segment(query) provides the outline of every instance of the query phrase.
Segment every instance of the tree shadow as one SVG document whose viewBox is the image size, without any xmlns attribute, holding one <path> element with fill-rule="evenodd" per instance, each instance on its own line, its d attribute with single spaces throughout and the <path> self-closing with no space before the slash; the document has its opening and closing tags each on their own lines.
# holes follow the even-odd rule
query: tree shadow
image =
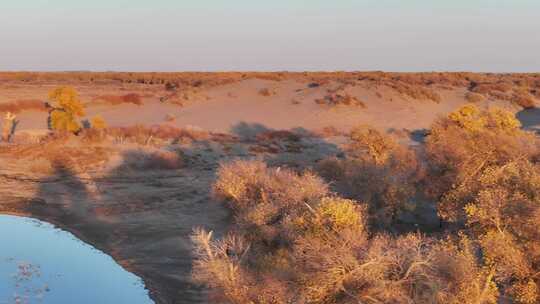
<svg viewBox="0 0 540 304">
<path fill-rule="evenodd" d="M 411 131 L 409 136 L 412 141 L 422 144 L 425 143 L 426 137 L 430 135 L 429 134 L 430 130 L 424 128 L 422 129 L 418 129 Z"/>
<path fill-rule="evenodd" d="M 256 140 L 256 137 L 262 133 L 270 131 L 271 129 L 259 123 L 255 123 L 239 122 L 230 128 L 231 133 L 239 137 L 243 141 L 252 141 Z"/>
<path fill-rule="evenodd" d="M 169 167 L 171 160 L 168 156 L 163 159 L 156 155 L 139 150 L 128 150 L 121 154 L 121 162 L 104 176 L 92 178 L 84 172 L 80 172 L 74 163 L 67 159 L 55 159 L 50 161 L 52 171 L 47 177 L 37 181 L 37 188 L 34 197 L 17 210 L 42 220 L 52 223 L 73 234 L 83 241 L 110 255 L 125 269 L 136 274 L 144 280 L 145 285 L 150 291 L 150 298 L 157 303 L 191 303 L 204 302 L 204 288 L 192 283 L 190 277 L 192 260 L 191 253 L 190 235 L 193 227 L 203 224 L 211 229 L 224 230 L 228 213 L 212 203 L 207 194 L 212 178 L 206 178 L 202 183 L 205 190 L 192 181 L 198 177 L 183 176 L 179 169 Z"/>
</svg>

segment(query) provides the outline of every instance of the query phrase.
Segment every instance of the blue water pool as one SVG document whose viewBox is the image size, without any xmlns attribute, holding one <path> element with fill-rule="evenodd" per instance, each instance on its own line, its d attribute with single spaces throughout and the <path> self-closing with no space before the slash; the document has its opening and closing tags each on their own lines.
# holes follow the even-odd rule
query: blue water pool
<svg viewBox="0 0 540 304">
<path fill-rule="evenodd" d="M 140 278 L 122 268 L 111 257 L 78 239 L 70 233 L 59 229 L 48 223 L 29 218 L 6 215 L 0 215 L 0 304 L 9 303 L 44 303 L 65 304 L 128 303 L 132 304 L 141 303 L 153 303 Z"/>
</svg>

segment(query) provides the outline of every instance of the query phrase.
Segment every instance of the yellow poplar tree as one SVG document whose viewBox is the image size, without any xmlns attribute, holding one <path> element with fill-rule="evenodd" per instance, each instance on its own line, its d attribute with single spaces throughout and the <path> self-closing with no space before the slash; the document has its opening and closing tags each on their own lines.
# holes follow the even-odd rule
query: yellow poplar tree
<svg viewBox="0 0 540 304">
<path fill-rule="evenodd" d="M 50 127 L 55 130 L 71 132 L 77 132 L 82 128 L 77 118 L 84 116 L 84 107 L 75 88 L 64 86 L 52 90 L 49 94 L 49 98 L 53 109 L 50 113 Z"/>
</svg>

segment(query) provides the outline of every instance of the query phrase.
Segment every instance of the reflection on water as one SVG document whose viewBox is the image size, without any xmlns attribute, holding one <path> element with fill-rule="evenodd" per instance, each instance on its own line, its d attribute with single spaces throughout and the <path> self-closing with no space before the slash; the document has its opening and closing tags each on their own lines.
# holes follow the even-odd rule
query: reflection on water
<svg viewBox="0 0 540 304">
<path fill-rule="evenodd" d="M 9 303 L 52 303 L 56 304 L 87 303 L 152 303 L 140 279 L 122 268 L 109 256 L 84 243 L 69 233 L 56 228 L 50 224 L 32 219 L 14 216 L 0 215 L 0 304 Z"/>
</svg>

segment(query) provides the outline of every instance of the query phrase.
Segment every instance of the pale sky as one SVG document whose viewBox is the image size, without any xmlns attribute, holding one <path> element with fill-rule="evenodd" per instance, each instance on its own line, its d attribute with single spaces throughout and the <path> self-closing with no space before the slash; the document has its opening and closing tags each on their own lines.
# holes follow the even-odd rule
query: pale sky
<svg viewBox="0 0 540 304">
<path fill-rule="evenodd" d="M 540 72 L 540 0 L 245 0 L 0 0 L 0 70 L 31 70 L 54 71 L 62 70 L 123 71 L 193 71 L 258 70 L 263 71 L 348 70 Z"/>
</svg>

